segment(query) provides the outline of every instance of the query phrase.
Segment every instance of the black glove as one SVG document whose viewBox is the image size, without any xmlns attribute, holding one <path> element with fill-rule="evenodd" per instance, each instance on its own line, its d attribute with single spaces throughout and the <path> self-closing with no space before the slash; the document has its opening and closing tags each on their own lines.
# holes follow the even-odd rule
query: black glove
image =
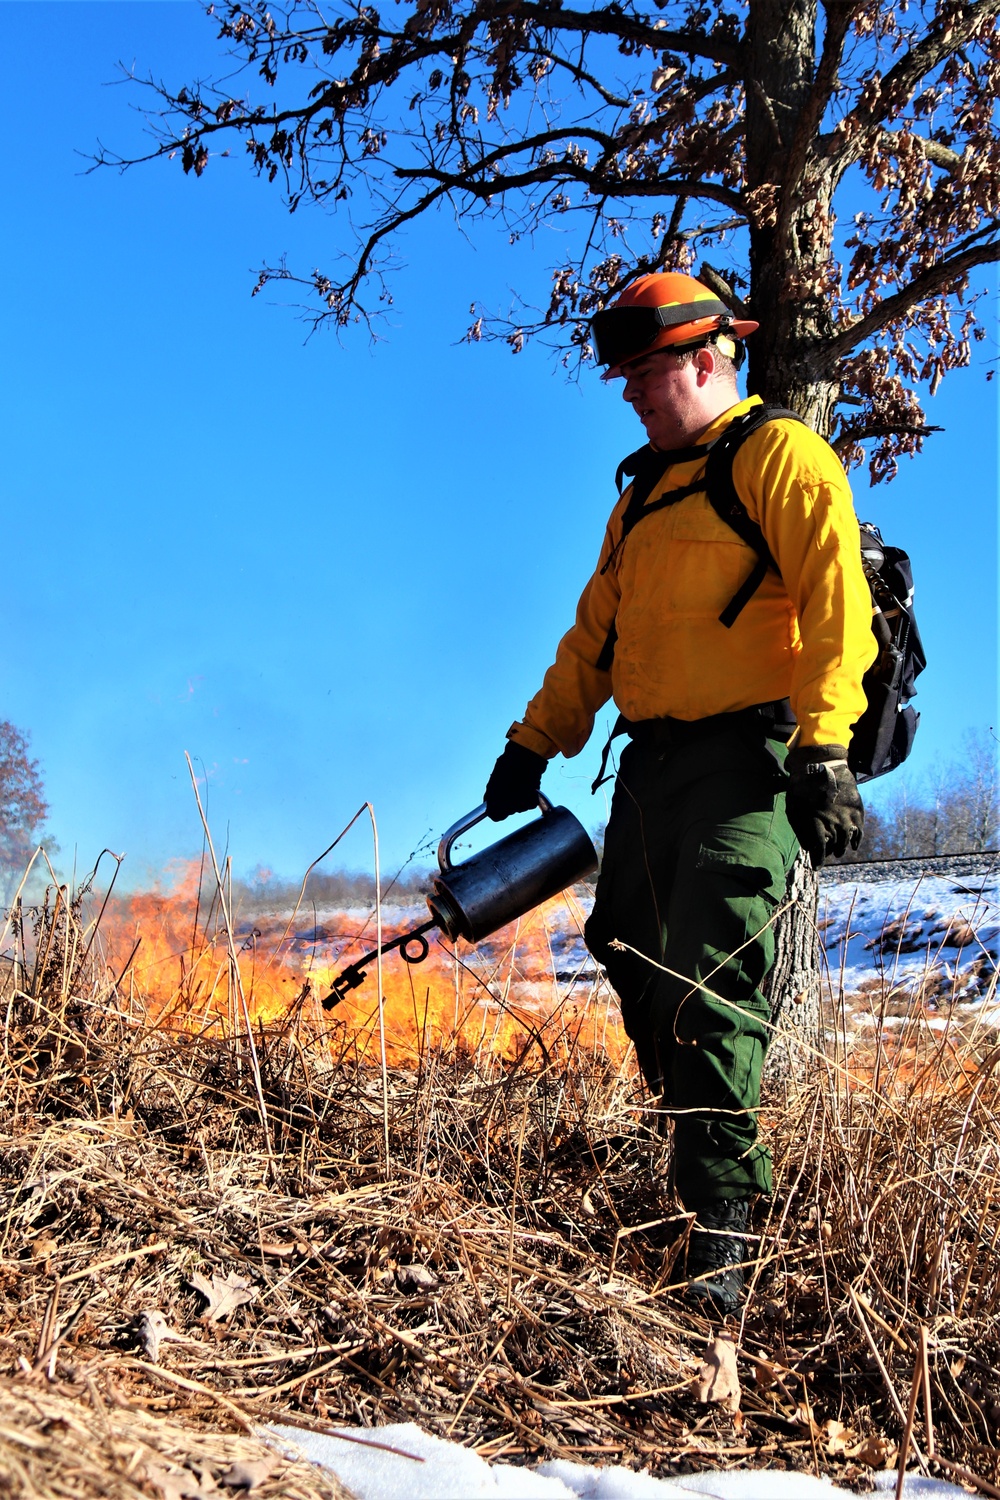
<svg viewBox="0 0 1000 1500">
<path fill-rule="evenodd" d="M 786 796 L 786 809 L 789 822 L 803 849 L 809 853 L 814 868 L 820 868 L 829 855 L 843 856 L 848 847 L 856 850 L 861 843 L 864 823 L 864 808 L 855 779 L 848 766 L 846 748 L 839 745 L 796 747 L 789 751 L 785 764 L 789 779 Z"/>
<path fill-rule="evenodd" d="M 496 762 L 486 787 L 484 798 L 488 817 L 494 821 L 500 821 L 517 812 L 528 811 L 536 807 L 541 778 L 547 764 L 546 758 L 513 741 L 508 741 Z"/>
</svg>

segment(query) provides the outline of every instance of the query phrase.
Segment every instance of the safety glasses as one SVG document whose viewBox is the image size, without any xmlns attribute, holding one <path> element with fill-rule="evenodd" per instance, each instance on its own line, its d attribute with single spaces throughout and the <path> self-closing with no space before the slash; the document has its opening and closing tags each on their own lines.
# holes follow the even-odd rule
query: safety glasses
<svg viewBox="0 0 1000 1500">
<path fill-rule="evenodd" d="M 654 342 L 662 329 L 713 317 L 732 318 L 729 309 L 717 298 L 705 298 L 694 302 L 654 307 L 611 307 L 596 314 L 590 321 L 598 362 L 613 367 L 640 354 Z"/>
</svg>

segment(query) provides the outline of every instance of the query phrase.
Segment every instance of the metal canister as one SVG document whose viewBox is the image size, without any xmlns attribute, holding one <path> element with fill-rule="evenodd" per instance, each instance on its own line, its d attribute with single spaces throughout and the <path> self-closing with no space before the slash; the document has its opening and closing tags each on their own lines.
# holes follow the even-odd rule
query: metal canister
<svg viewBox="0 0 1000 1500">
<path fill-rule="evenodd" d="M 432 918 L 450 940 L 479 941 L 596 870 L 599 861 L 592 841 L 580 821 L 566 807 L 555 807 L 539 793 L 541 816 L 456 866 L 451 863 L 451 848 L 456 839 L 487 817 L 484 803 L 453 824 L 442 837 L 438 851 L 439 873 L 433 878 L 433 893 L 426 898 Z"/>
</svg>

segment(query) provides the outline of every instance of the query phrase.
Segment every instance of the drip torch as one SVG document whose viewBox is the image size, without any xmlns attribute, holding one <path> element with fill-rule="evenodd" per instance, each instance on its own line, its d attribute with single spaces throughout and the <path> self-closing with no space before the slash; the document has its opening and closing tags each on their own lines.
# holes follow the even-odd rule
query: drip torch
<svg viewBox="0 0 1000 1500">
<path fill-rule="evenodd" d="M 457 865 L 450 859 L 454 842 L 488 816 L 483 803 L 456 821 L 443 835 L 437 853 L 439 870 L 432 880 L 432 891 L 426 898 L 430 919 L 357 959 L 342 971 L 321 1004 L 330 1010 L 366 979 L 365 969 L 379 957 L 396 949 L 407 964 L 420 964 L 430 953 L 426 934 L 437 928 L 453 943 L 460 938 L 475 943 L 595 871 L 599 861 L 591 839 L 575 815 L 564 807 L 555 807 L 539 792 L 541 816 Z"/>
</svg>

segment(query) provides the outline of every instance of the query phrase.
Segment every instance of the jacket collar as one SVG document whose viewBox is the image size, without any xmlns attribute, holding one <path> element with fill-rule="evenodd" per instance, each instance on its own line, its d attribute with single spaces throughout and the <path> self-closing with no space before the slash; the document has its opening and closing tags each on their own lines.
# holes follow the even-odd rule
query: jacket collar
<svg viewBox="0 0 1000 1500">
<path fill-rule="evenodd" d="M 756 407 L 763 405 L 762 398 L 756 394 L 736 403 L 718 416 L 700 433 L 696 440 L 698 445 L 708 445 L 716 440 L 733 420 Z"/>
</svg>

